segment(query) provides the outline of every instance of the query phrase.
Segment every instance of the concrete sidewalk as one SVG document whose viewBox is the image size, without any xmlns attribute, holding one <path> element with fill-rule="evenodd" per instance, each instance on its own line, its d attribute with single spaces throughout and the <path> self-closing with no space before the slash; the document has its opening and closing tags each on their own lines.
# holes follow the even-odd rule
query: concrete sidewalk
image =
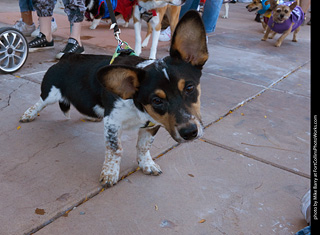
<svg viewBox="0 0 320 235">
<path fill-rule="evenodd" d="M 124 156 L 121 165 L 122 180 L 113 188 L 102 190 L 98 182 L 104 156 L 103 124 L 86 122 L 75 109 L 71 109 L 71 120 L 66 120 L 57 105 L 47 107 L 34 122 L 23 124 L 17 122 L 24 111 L 38 100 L 41 80 L 46 70 L 56 62 L 53 58 L 65 44 L 69 28 L 62 26 L 68 24 L 66 16 L 57 11 L 55 17 L 58 23 L 58 30 L 55 34 L 55 49 L 29 54 L 28 60 L 22 69 L 13 74 L 0 74 L 0 117 L 1 121 L 0 138 L 1 147 L 0 156 L 0 234 L 112 234 L 293 234 L 307 225 L 300 211 L 300 199 L 310 187 L 310 26 L 303 26 L 298 35 L 298 43 L 291 42 L 292 34 L 287 37 L 280 48 L 273 47 L 275 40 L 260 41 L 263 35 L 261 25 L 253 21 L 255 15 L 245 10 L 245 3 L 230 4 L 229 19 L 219 18 L 216 32 L 209 38 L 208 45 L 210 57 L 203 71 L 201 105 L 203 120 L 206 127 L 203 138 L 188 144 L 177 145 L 165 131 L 161 130 L 157 136 L 151 152 L 163 171 L 160 177 L 147 176 L 137 169 L 135 150 L 137 132 L 124 132 L 123 137 Z M 89 24 L 84 23 L 83 28 L 84 45 L 87 53 L 102 54 L 113 54 L 115 43 L 112 33 L 101 26 L 95 31 L 88 29 Z M 0 26 L 11 24 L 19 17 L 18 3 L 7 1 L 0 8 Z M 121 37 L 132 45 L 134 32 L 132 22 L 128 29 L 122 29 Z M 162 43 L 159 48 L 158 57 L 166 56 L 169 43 Z M 148 56 L 149 50 L 145 49 L 142 56 Z"/>
</svg>

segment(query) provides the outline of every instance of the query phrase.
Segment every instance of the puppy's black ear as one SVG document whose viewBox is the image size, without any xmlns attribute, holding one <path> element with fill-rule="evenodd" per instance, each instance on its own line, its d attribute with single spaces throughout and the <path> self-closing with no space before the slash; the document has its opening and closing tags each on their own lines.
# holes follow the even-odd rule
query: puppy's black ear
<svg viewBox="0 0 320 235">
<path fill-rule="evenodd" d="M 181 19 L 178 23 L 172 38 L 170 52 L 171 57 L 179 58 L 193 65 L 202 67 L 208 59 L 208 52 L 206 40 L 206 33 L 201 17 L 197 11 L 191 10 L 186 13 Z"/>
<path fill-rule="evenodd" d="M 97 74 L 98 81 L 108 90 L 124 99 L 129 99 L 133 98 L 134 94 L 137 92 L 140 85 L 139 79 L 143 78 L 145 73 L 143 70 L 124 66 L 117 66 L 109 65 L 111 66 L 106 66 L 99 70 Z"/>
</svg>

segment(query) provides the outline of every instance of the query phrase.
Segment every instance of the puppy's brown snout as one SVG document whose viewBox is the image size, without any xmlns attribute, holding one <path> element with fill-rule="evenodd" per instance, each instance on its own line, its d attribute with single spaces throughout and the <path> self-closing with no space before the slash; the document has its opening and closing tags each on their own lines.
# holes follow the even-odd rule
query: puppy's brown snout
<svg viewBox="0 0 320 235">
<path fill-rule="evenodd" d="M 179 132 L 180 136 L 185 140 L 191 140 L 196 138 L 198 134 L 198 129 L 196 124 L 191 124 L 187 126 L 180 129 Z"/>
<path fill-rule="evenodd" d="M 285 15 L 284 14 L 280 14 L 280 18 L 283 19 Z"/>
</svg>

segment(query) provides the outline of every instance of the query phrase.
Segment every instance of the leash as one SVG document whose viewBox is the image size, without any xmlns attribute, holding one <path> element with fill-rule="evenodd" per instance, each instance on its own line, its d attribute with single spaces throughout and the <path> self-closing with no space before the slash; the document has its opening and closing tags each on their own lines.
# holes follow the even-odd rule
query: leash
<svg viewBox="0 0 320 235">
<path fill-rule="evenodd" d="M 114 62 L 115 58 L 121 54 L 126 54 L 131 56 L 132 55 L 137 56 L 133 49 L 129 46 L 127 42 L 121 40 L 120 37 L 121 30 L 119 28 L 116 19 L 112 6 L 111 0 L 106 0 L 107 5 L 109 13 L 112 23 L 110 27 L 110 29 L 113 29 L 114 31 L 114 36 L 118 43 L 118 44 L 111 60 L 110 63 L 111 64 Z M 121 47 L 124 45 L 124 48 Z"/>
<path fill-rule="evenodd" d="M 113 29 L 114 30 L 114 34 L 115 38 L 118 42 L 118 43 L 122 43 L 122 41 L 119 36 L 121 32 L 121 31 L 118 26 L 113 9 L 112 5 L 111 0 L 106 0 L 107 5 L 109 13 L 112 23 L 110 27 L 110 29 Z"/>
</svg>

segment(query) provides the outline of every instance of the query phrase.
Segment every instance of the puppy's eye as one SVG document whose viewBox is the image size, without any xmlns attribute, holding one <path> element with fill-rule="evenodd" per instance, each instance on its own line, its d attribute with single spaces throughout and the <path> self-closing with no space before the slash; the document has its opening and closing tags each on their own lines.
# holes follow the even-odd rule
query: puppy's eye
<svg viewBox="0 0 320 235">
<path fill-rule="evenodd" d="M 163 103 L 162 99 L 158 97 L 154 97 L 153 99 L 152 97 L 152 103 L 157 106 L 164 104 Z"/>
<path fill-rule="evenodd" d="M 286 10 L 283 11 L 287 14 L 288 12 L 287 8 Z"/>
<path fill-rule="evenodd" d="M 185 92 L 187 95 L 191 94 L 194 90 L 195 89 L 194 85 L 190 84 L 185 87 Z"/>
<path fill-rule="evenodd" d="M 277 13 L 280 13 L 281 11 L 281 9 L 276 10 Z"/>
</svg>

